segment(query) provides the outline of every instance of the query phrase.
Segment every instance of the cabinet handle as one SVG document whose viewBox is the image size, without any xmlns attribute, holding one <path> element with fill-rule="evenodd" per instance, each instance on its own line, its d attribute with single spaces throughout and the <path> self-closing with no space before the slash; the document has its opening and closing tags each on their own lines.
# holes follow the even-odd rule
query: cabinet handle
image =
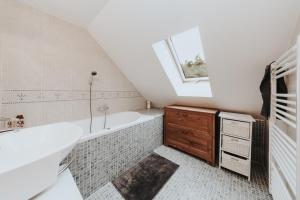
<svg viewBox="0 0 300 200">
<path fill-rule="evenodd" d="M 240 161 L 236 158 L 231 157 L 230 159 L 238 162 Z"/>
</svg>

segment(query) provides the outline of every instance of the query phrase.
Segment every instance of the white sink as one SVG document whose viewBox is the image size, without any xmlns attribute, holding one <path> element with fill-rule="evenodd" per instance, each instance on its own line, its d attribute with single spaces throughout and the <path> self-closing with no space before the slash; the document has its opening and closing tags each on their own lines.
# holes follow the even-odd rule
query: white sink
<svg viewBox="0 0 300 200">
<path fill-rule="evenodd" d="M 59 168 L 59 164 L 71 151 L 83 134 L 83 130 L 79 127 L 71 123 L 59 123 L 25 129 L 0 135 L 0 200 L 27 200 L 32 197 L 51 186 L 56 181 Z"/>
</svg>

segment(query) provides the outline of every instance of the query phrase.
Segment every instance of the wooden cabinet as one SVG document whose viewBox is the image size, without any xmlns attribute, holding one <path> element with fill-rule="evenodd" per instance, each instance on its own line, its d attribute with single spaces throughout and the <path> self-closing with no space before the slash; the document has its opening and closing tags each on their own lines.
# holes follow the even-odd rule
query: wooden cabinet
<svg viewBox="0 0 300 200">
<path fill-rule="evenodd" d="M 215 165 L 216 155 L 215 157 L 216 149 L 216 136 L 215 132 L 216 126 L 216 116 L 217 110 L 211 109 L 196 108 L 192 107 L 180 106 L 169 106 L 165 107 L 165 111 L 164 144 L 175 148 L 198 157 L 207 161 L 210 165 Z"/>
</svg>

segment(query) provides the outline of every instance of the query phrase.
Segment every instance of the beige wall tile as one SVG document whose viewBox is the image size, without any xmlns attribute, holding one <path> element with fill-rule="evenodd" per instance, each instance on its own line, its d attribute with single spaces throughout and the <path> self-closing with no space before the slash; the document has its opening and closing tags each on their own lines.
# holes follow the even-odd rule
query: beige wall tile
<svg viewBox="0 0 300 200">
<path fill-rule="evenodd" d="M 2 105 L 3 113 L 5 116 L 6 117 L 14 117 L 19 114 L 23 114 L 26 120 L 25 123 L 25 127 L 29 127 L 34 126 L 45 124 L 45 123 L 42 111 L 43 107 L 43 103 L 29 103 L 27 104 L 6 104 Z"/>
<path fill-rule="evenodd" d="M 46 14 L 27 6 L 18 3 L 14 0 L 0 0 L 0 90 L 3 89 L 3 98 L 0 92 L 0 106 L 2 103 L 2 115 L 0 110 L 0 116 L 14 117 L 18 114 L 25 114 L 26 127 L 43 124 L 89 118 L 89 87 L 88 82 L 91 71 L 97 71 L 99 75 L 95 80 L 93 87 L 94 93 L 92 98 L 98 98 L 93 100 L 93 112 L 97 115 L 102 115 L 103 113 L 97 112 L 97 107 L 105 103 L 110 106 L 110 112 L 115 112 L 145 108 L 144 100 L 141 96 L 136 97 L 136 90 L 86 30 Z M 134 97 L 130 95 L 134 92 Z"/>
</svg>

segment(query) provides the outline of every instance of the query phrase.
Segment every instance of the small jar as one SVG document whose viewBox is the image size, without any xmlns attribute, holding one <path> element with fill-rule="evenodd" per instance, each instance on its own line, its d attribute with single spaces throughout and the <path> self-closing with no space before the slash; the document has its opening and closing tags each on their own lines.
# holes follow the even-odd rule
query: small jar
<svg viewBox="0 0 300 200">
<path fill-rule="evenodd" d="M 10 118 L 6 123 L 6 128 L 11 129 L 15 129 L 17 125 L 17 119 L 15 118 Z"/>
<path fill-rule="evenodd" d="M 146 102 L 146 107 L 147 109 L 151 109 L 151 103 L 148 99 Z"/>
<path fill-rule="evenodd" d="M 22 115 L 17 115 L 16 117 L 17 121 L 16 126 L 18 128 L 24 128 L 25 124 L 24 116 Z"/>
</svg>

